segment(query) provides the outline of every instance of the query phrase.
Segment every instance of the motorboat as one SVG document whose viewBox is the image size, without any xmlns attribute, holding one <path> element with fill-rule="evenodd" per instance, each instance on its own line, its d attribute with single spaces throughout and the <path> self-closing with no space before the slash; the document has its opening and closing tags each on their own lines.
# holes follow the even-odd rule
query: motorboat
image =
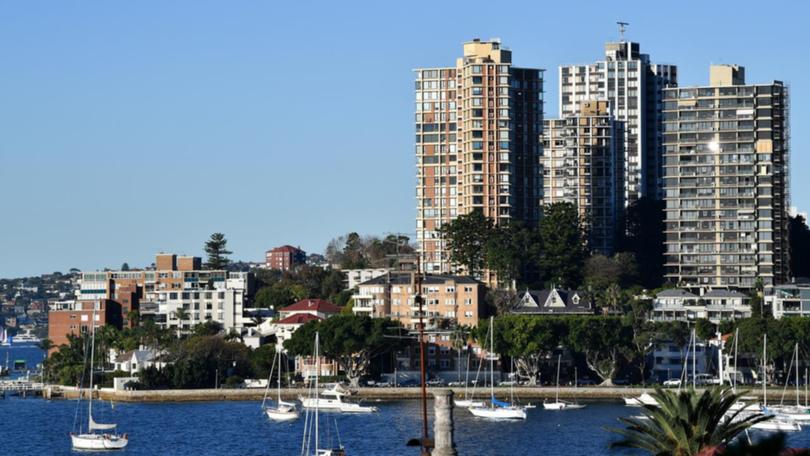
<svg viewBox="0 0 810 456">
<path fill-rule="evenodd" d="M 347 402 L 343 400 L 345 394 L 333 389 L 322 391 L 320 397 L 301 397 L 300 400 L 304 408 L 318 408 L 325 411 L 336 411 L 346 413 L 369 413 L 378 412 L 378 408 L 374 406 L 367 406 L 352 402 Z"/>
</svg>

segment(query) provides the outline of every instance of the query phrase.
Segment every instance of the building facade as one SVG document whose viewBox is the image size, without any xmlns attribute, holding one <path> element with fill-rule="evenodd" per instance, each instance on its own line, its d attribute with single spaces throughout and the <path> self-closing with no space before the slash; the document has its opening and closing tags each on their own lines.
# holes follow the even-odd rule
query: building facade
<svg viewBox="0 0 810 456">
<path fill-rule="evenodd" d="M 711 66 L 710 76 L 711 86 L 666 89 L 664 101 L 664 181 L 666 209 L 666 279 L 687 286 L 719 286 L 752 289 L 760 278 L 766 287 L 784 282 L 788 274 L 787 248 L 788 168 L 788 91 L 782 82 L 746 86 L 743 67 L 728 65 Z"/>
<path fill-rule="evenodd" d="M 805 280 L 776 286 L 769 290 L 764 298 L 764 302 L 771 307 L 774 318 L 791 317 L 806 317 L 810 316 L 810 282 Z"/>
<path fill-rule="evenodd" d="M 346 274 L 348 283 L 347 289 L 351 290 L 358 286 L 359 284 L 380 276 L 384 275 L 390 272 L 391 270 L 387 268 L 377 268 L 375 269 L 370 268 L 366 269 L 345 269 L 341 271 Z"/>
<path fill-rule="evenodd" d="M 559 202 L 569 202 L 575 205 L 587 235 L 589 248 L 593 251 L 612 256 L 615 249 L 619 217 L 623 209 L 622 172 L 622 137 L 621 124 L 613 119 L 607 101 L 581 101 L 577 112 L 562 119 L 548 119 L 544 121 L 542 155 L 540 159 L 540 168 L 543 179 L 542 200 L 543 205 Z"/>
<path fill-rule="evenodd" d="M 620 41 L 605 44 L 605 59 L 589 65 L 568 65 L 559 67 L 559 117 L 563 118 L 577 114 L 580 102 L 596 100 L 608 101 L 615 119 L 624 125 L 623 131 L 621 168 L 623 205 L 627 206 L 643 196 L 657 197 L 661 195 L 660 130 L 661 100 L 664 87 L 677 85 L 677 68 L 673 65 L 651 64 L 649 55 L 641 53 L 639 43 Z"/>
<path fill-rule="evenodd" d="M 417 178 L 416 192 L 417 204 L 416 233 L 421 267 L 428 273 L 449 273 L 454 269 L 440 235 L 441 225 L 477 209 L 500 224 L 514 218 L 533 224 L 539 219 L 541 178 L 538 161 L 540 146 L 538 139 L 542 128 L 542 70 L 516 67 L 512 65 L 512 53 L 497 40 L 483 41 L 476 39 L 463 45 L 463 55 L 453 67 L 423 68 L 415 70 L 416 111 L 415 115 Z"/>
<path fill-rule="evenodd" d="M 96 300 L 69 300 L 55 301 L 49 304 L 48 337 L 54 345 L 52 351 L 57 350 L 59 346 L 69 343 L 68 336 L 91 332 L 93 327 L 111 325 L 121 330 L 123 324 L 123 316 L 120 304 L 113 300 L 104 298 Z"/>
<path fill-rule="evenodd" d="M 705 291 L 702 295 L 694 294 L 687 290 L 676 288 L 662 291 L 654 297 L 652 310 L 650 314 L 650 320 L 656 322 L 681 321 L 694 321 L 700 319 L 707 319 L 713 323 L 717 324 L 723 321 L 732 320 L 737 320 L 751 317 L 752 313 L 749 296 L 733 290 L 718 289 Z"/>
<path fill-rule="evenodd" d="M 459 276 L 426 275 L 422 283 L 423 309 L 426 328 L 433 329 L 458 325 L 477 326 L 480 319 L 486 316 L 484 304 L 484 285 L 471 277 Z M 351 310 L 356 314 L 382 318 L 386 316 L 399 321 L 408 329 L 418 329 L 419 314 L 418 305 L 414 300 L 415 292 L 411 274 L 403 273 L 390 273 L 359 284 L 358 291 L 352 298 L 354 303 Z"/>
<path fill-rule="evenodd" d="M 255 287 L 253 273 L 193 269 L 202 266 L 199 257 L 178 257 L 172 254 L 157 254 L 154 270 L 109 271 L 89 272 L 82 273 L 76 301 L 92 301 L 103 299 L 115 301 L 121 308 L 125 324 L 133 325 L 134 321 L 128 320 L 131 310 L 137 310 L 143 318 L 152 318 L 158 326 L 180 330 L 188 330 L 196 324 L 212 321 L 221 323 L 226 331 L 241 331 L 249 319 L 244 316 L 244 311 L 253 295 Z"/>
<path fill-rule="evenodd" d="M 307 258 L 306 252 L 298 248 L 289 245 L 285 245 L 273 249 L 266 252 L 266 268 L 284 271 L 288 271 L 300 265 L 306 264 Z"/>
</svg>

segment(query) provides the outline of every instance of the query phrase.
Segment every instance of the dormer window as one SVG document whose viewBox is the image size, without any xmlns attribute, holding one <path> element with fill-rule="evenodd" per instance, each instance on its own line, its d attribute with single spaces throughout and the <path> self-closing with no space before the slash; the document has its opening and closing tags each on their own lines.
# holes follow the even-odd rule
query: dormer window
<svg viewBox="0 0 810 456">
<path fill-rule="evenodd" d="M 579 305 L 580 301 L 580 296 L 579 298 L 578 294 L 574 294 L 573 298 L 572 296 L 572 301 L 574 305 Z"/>
</svg>

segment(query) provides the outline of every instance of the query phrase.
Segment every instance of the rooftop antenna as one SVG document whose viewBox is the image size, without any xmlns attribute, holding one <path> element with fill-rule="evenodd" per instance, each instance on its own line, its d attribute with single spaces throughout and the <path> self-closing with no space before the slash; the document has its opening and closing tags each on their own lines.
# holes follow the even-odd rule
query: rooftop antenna
<svg viewBox="0 0 810 456">
<path fill-rule="evenodd" d="M 624 42 L 624 34 L 627 26 L 631 24 L 627 22 L 618 21 L 615 23 L 619 25 L 620 36 L 620 40 Z"/>
</svg>

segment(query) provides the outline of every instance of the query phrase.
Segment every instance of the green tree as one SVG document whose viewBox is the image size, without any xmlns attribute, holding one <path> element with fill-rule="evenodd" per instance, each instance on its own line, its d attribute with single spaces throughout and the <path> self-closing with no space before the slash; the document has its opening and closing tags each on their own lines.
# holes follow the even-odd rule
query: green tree
<svg viewBox="0 0 810 456">
<path fill-rule="evenodd" d="M 446 242 L 451 261 L 462 266 L 472 275 L 480 275 L 486 265 L 486 246 L 494 230 L 494 225 L 492 220 L 484 215 L 480 210 L 475 210 L 467 214 L 461 215 L 452 221 L 443 225 L 440 230 L 440 234 Z"/>
<path fill-rule="evenodd" d="M 259 347 L 251 352 L 250 357 L 253 368 L 253 371 L 258 378 L 265 378 L 269 377 L 271 368 L 274 364 L 273 362 L 276 356 L 275 344 L 269 343 Z"/>
<path fill-rule="evenodd" d="M 644 406 L 642 413 L 645 418 L 623 417 L 618 419 L 627 426 L 623 429 L 608 429 L 622 436 L 623 440 L 611 443 L 612 448 L 636 448 L 657 456 L 690 456 L 720 454 L 714 452 L 722 449 L 753 424 L 772 418 L 758 413 L 740 417 L 741 410 L 736 411 L 728 418 L 732 406 L 742 398 L 744 394 L 737 394 L 729 387 L 713 387 L 699 393 L 690 388 L 679 392 L 657 389 L 652 395 L 660 406 Z"/>
<path fill-rule="evenodd" d="M 495 351 L 501 355 L 505 354 L 513 358 L 519 376 L 527 380 L 530 385 L 536 385 L 540 374 L 542 361 L 550 356 L 562 339 L 567 329 L 563 320 L 555 317 L 543 317 L 523 315 L 504 315 L 495 319 Z"/>
<path fill-rule="evenodd" d="M 261 288 L 256 294 L 254 298 L 254 302 L 258 307 L 279 310 L 294 303 L 299 299 L 299 295 L 303 287 L 287 281 L 283 281 L 275 283 L 273 286 Z"/>
<path fill-rule="evenodd" d="M 209 240 L 205 242 L 204 250 L 207 256 L 207 260 L 205 264 L 206 268 L 212 270 L 221 270 L 226 268 L 231 261 L 226 257 L 232 253 L 232 252 L 226 249 L 227 241 L 224 234 L 216 232 L 212 234 Z"/>
<path fill-rule="evenodd" d="M 626 324 L 619 317 L 573 317 L 568 319 L 570 327 L 568 335 L 568 345 L 584 355 L 587 366 L 603 380 L 602 386 L 613 386 L 612 382 L 621 362 L 632 349 L 631 341 L 633 336 L 631 327 Z"/>
<path fill-rule="evenodd" d="M 704 341 L 715 338 L 716 334 L 716 326 L 707 319 L 698 319 L 695 324 L 696 337 L 700 340 Z"/>
<path fill-rule="evenodd" d="M 552 281 L 555 286 L 563 288 L 575 288 L 581 283 L 585 257 L 585 252 L 582 234 L 582 229 L 576 208 L 572 203 L 561 202 L 546 205 L 543 210 L 543 216 L 540 222 L 540 236 L 542 244 L 542 253 L 539 263 L 547 281 Z"/>
<path fill-rule="evenodd" d="M 124 262 L 121 267 L 121 271 L 129 271 L 130 269 L 130 267 L 127 262 Z"/>
<path fill-rule="evenodd" d="M 317 330 L 320 334 L 322 355 L 336 361 L 353 387 L 357 387 L 362 376 L 367 373 L 372 359 L 402 347 L 402 340 L 384 337 L 392 330 L 400 327 L 399 323 L 386 318 L 373 318 L 365 316 L 339 314 L 323 321 L 313 321 L 299 328 L 289 340 L 285 341 L 284 346 L 292 355 L 307 356 L 313 354 L 314 335 Z"/>
</svg>

